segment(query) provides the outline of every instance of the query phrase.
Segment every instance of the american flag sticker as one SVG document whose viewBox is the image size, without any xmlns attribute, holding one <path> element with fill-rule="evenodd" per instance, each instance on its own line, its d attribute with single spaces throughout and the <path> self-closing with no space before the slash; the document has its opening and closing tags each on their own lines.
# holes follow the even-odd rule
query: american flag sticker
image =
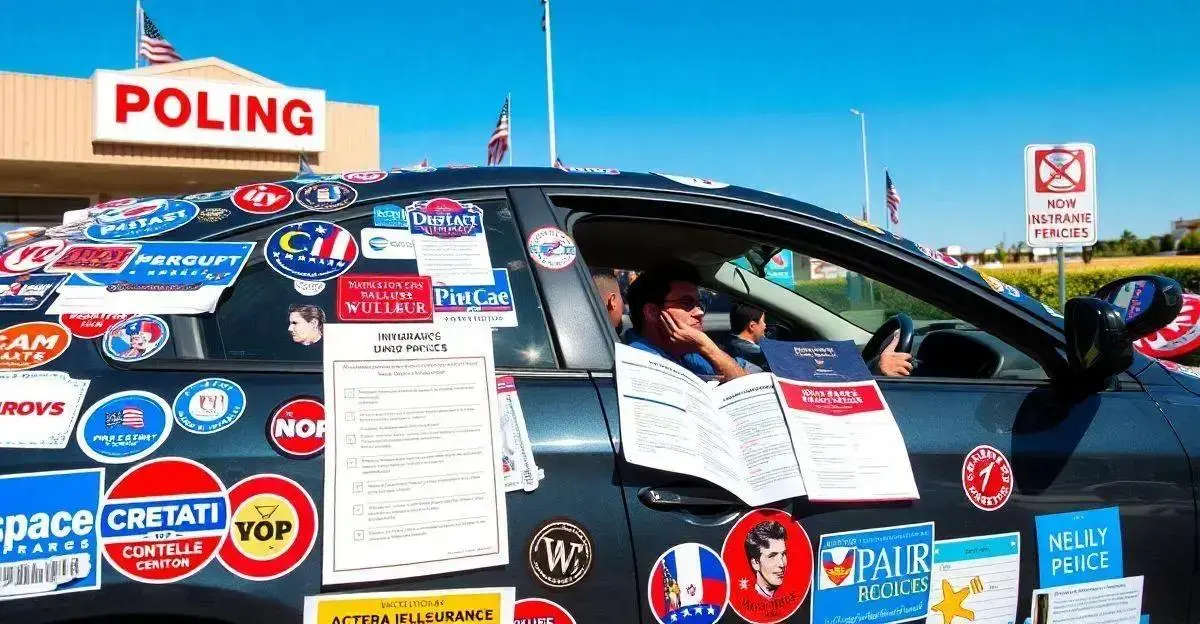
<svg viewBox="0 0 1200 624">
<path fill-rule="evenodd" d="M 171 431 L 174 421 L 170 407 L 164 399 L 152 393 L 143 391 L 125 391 L 109 395 L 95 402 L 83 416 L 76 430 L 76 440 L 81 450 L 95 461 L 108 464 L 125 464 L 140 460 L 150 455 L 163 444 Z"/>
</svg>

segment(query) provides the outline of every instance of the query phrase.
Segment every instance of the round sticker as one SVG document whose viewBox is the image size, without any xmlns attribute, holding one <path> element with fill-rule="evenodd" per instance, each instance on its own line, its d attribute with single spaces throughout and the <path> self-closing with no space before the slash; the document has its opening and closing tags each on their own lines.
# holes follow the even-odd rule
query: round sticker
<svg viewBox="0 0 1200 624">
<path fill-rule="evenodd" d="M 191 576 L 205 567 L 216 555 L 226 537 L 229 524 L 229 500 L 222 482 L 210 469 L 192 460 L 180 457 L 164 457 L 141 463 L 117 478 L 109 488 L 100 512 L 99 535 L 105 558 L 111 566 L 130 579 L 153 584 L 171 583 Z"/>
<path fill-rule="evenodd" d="M 72 336 L 64 327 L 56 323 L 41 321 L 32 321 L 11 326 L 0 330 L 0 371 L 5 372 L 19 371 L 39 367 L 52 361 L 64 353 L 71 344 Z"/>
<path fill-rule="evenodd" d="M 540 598 L 527 598 L 516 601 L 514 605 L 514 615 L 513 624 L 576 624 L 576 620 L 564 607 L 552 601 Z"/>
<path fill-rule="evenodd" d="M 649 577 L 647 594 L 651 611 L 659 624 L 713 624 L 721 618 L 728 603 L 729 591 L 729 580 L 728 573 L 720 557 L 710 547 L 697 543 L 685 543 L 674 546 L 660 555 L 653 566 Z"/>
<path fill-rule="evenodd" d="M 1181 311 L 1174 320 L 1165 326 L 1135 341 L 1133 345 L 1141 353 L 1158 358 L 1174 358 L 1191 352 L 1200 346 L 1200 295 L 1184 293 Z"/>
<path fill-rule="evenodd" d="M 84 231 L 88 238 L 100 242 L 136 240 L 160 235 L 183 226 L 195 218 L 200 211 L 197 205 L 189 201 L 174 199 L 152 199 L 127 206 L 107 209 L 95 216 L 96 221 L 88 225 Z"/>
<path fill-rule="evenodd" d="M 0 252 L 0 274 L 17 275 L 33 272 L 44 267 L 56 259 L 67 246 L 67 242 L 61 239 L 50 238 L 30 243 L 19 247 L 12 247 Z"/>
<path fill-rule="evenodd" d="M 278 213 L 285 209 L 292 203 L 294 196 L 292 190 L 279 184 L 269 183 L 261 183 L 250 185 L 241 186 L 234 190 L 232 197 L 232 203 L 242 211 L 253 214 L 266 215 Z"/>
<path fill-rule="evenodd" d="M 1016 288 L 988 275 L 980 273 L 980 275 L 985 281 L 995 292 L 1006 295 L 1013 298 L 1020 298 L 1021 292 Z"/>
<path fill-rule="evenodd" d="M 342 180 L 352 183 L 363 184 L 375 183 L 382 180 L 387 177 L 387 173 L 380 170 L 373 170 L 371 171 L 364 171 L 350 172 L 346 173 L 341 176 Z"/>
<path fill-rule="evenodd" d="M 308 209 L 320 212 L 330 212 L 342 209 L 352 204 L 357 198 L 357 191 L 351 186 L 342 182 L 331 181 L 308 183 L 296 192 L 296 202 Z"/>
<path fill-rule="evenodd" d="M 201 209 L 196 220 L 207 223 L 213 223 L 218 222 L 230 216 L 231 212 L 229 209 L 220 207 L 211 207 Z"/>
<path fill-rule="evenodd" d="M 325 281 L 346 273 L 358 258 L 359 248 L 354 235 L 341 226 L 327 221 L 310 220 L 286 225 L 276 230 L 264 243 L 263 251 L 267 264 L 274 270 L 289 279 L 307 281 Z"/>
<path fill-rule="evenodd" d="M 527 560 L 532 576 L 544 585 L 553 589 L 565 589 L 578 583 L 590 572 L 593 561 L 593 541 L 587 531 L 580 525 L 566 518 L 560 518 L 545 522 L 532 533 L 527 544 Z"/>
<path fill-rule="evenodd" d="M 958 269 L 963 268 L 963 263 L 946 253 L 918 244 L 917 247 L 923 254 L 941 264 L 948 267 Z"/>
<path fill-rule="evenodd" d="M 722 546 L 722 559 L 730 574 L 730 608 L 744 620 L 757 624 L 772 624 L 786 620 L 797 611 L 806 598 L 811 587 L 814 566 L 811 542 L 805 530 L 788 512 L 765 508 L 748 512 L 733 525 Z"/>
<path fill-rule="evenodd" d="M 64 314 L 59 316 L 59 322 L 69 330 L 74 337 L 85 339 L 92 339 L 97 338 L 105 334 L 109 328 L 130 318 L 135 315 L 127 314 L 82 313 L 84 314 Z"/>
<path fill-rule="evenodd" d="M 231 516 L 229 536 L 219 550 L 219 561 L 232 573 L 248 580 L 263 581 L 279 578 L 294 570 L 307 558 L 315 544 L 318 531 L 318 514 L 313 498 L 296 482 L 283 476 L 272 474 L 262 474 L 248 477 L 229 488 L 229 501 Z"/>
<path fill-rule="evenodd" d="M 122 207 L 138 203 L 139 199 L 135 197 L 129 197 L 127 198 L 115 199 L 99 203 L 91 207 L 92 208 L 106 209 L 111 208 Z"/>
<path fill-rule="evenodd" d="M 227 428 L 236 422 L 245 411 L 246 403 L 245 393 L 239 385 L 231 380 L 220 378 L 207 378 L 195 382 L 184 388 L 174 399 L 172 409 L 175 419 L 182 428 L 192 433 L 201 434 L 215 433 Z"/>
<path fill-rule="evenodd" d="M 151 357 L 162 349 L 169 339 L 170 331 L 165 321 L 158 316 L 150 315 L 137 315 L 109 327 L 103 335 L 102 350 L 107 356 L 117 361 L 128 362 L 140 361 Z"/>
<path fill-rule="evenodd" d="M 170 406 L 160 397 L 152 393 L 136 390 L 111 394 L 95 402 L 82 417 L 76 431 L 77 442 L 81 450 L 93 460 L 107 464 L 125 464 L 140 460 L 150 455 L 165 442 L 172 428 L 173 420 L 170 415 Z"/>
<path fill-rule="evenodd" d="M 280 454 L 293 459 L 307 459 L 322 452 L 325 445 L 325 410 L 323 404 L 317 399 L 304 397 L 288 400 L 275 410 L 267 422 L 267 437 L 271 444 Z"/>
<path fill-rule="evenodd" d="M 293 282 L 296 292 L 305 296 L 314 296 L 321 293 L 325 288 L 325 282 L 315 282 L 300 280 L 294 280 Z"/>
<path fill-rule="evenodd" d="M 727 188 L 729 184 L 698 177 L 682 176 L 660 173 L 655 174 L 672 180 L 678 183 L 694 187 L 708 189 L 714 189 Z"/>
<path fill-rule="evenodd" d="M 206 202 L 223 200 L 232 196 L 234 192 L 233 190 L 224 190 L 220 191 L 199 193 L 184 196 L 182 199 L 194 202 Z"/>
<path fill-rule="evenodd" d="M 1013 489 L 1013 473 L 1010 461 L 998 450 L 988 445 L 981 445 L 976 447 L 965 456 L 962 471 L 962 484 L 967 497 L 974 506 L 985 511 L 994 511 L 999 509 L 1008 501 Z"/>
<path fill-rule="evenodd" d="M 527 243 L 528 252 L 532 260 L 538 265 L 549 270 L 562 270 L 572 265 L 577 257 L 577 248 L 572 238 L 564 232 L 554 227 L 544 227 L 536 230 L 530 234 Z"/>
</svg>

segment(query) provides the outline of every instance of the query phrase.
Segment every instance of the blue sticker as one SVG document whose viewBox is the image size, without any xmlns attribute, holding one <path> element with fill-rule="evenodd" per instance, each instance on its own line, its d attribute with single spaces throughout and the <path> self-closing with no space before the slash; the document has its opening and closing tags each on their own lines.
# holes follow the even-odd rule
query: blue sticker
<svg viewBox="0 0 1200 624">
<path fill-rule="evenodd" d="M 408 221 L 412 234 L 444 239 L 450 239 L 473 236 L 485 236 L 482 209 L 474 204 L 463 204 L 448 198 L 436 198 L 427 202 L 417 202 L 406 208 Z"/>
<path fill-rule="evenodd" d="M 126 464 L 145 458 L 151 454 L 165 442 L 172 428 L 173 420 L 170 413 L 170 407 L 160 396 L 144 391 L 123 391 L 106 396 L 92 405 L 83 416 L 76 432 L 77 443 L 82 451 L 93 460 L 108 464 Z"/>
<path fill-rule="evenodd" d="M 402 208 L 394 204 L 382 204 L 374 207 L 373 223 L 377 227 L 395 228 L 408 229 L 409 226 L 406 211 Z"/>
<path fill-rule="evenodd" d="M 35 310 L 40 308 L 67 276 L 63 275 L 31 274 L 16 276 L 0 276 L 0 310 Z"/>
<path fill-rule="evenodd" d="M 89 239 L 102 242 L 136 240 L 160 235 L 183 226 L 194 219 L 200 213 L 197 205 L 189 201 L 174 199 L 151 199 L 128 206 L 107 209 L 95 216 L 95 223 L 88 225 L 84 233 Z"/>
<path fill-rule="evenodd" d="M 185 292 L 192 293 L 221 290 L 233 284 L 249 258 L 255 242 L 145 242 L 119 273 L 73 273 L 65 284 L 69 287 L 92 287 L 104 292 Z M 214 303 L 221 293 L 217 292 L 213 298 Z"/>
<path fill-rule="evenodd" d="M 890 624 L 925 617 L 927 611 L 934 537 L 934 522 L 822 535 L 818 549 L 817 583 L 813 593 L 811 622 L 823 624 L 842 624 L 848 622 L 864 624 Z"/>
<path fill-rule="evenodd" d="M 207 378 L 195 382 L 184 388 L 175 398 L 172 406 L 175 419 L 181 427 L 192 433 L 201 434 L 212 434 L 227 428 L 236 422 L 245 411 L 246 399 L 244 391 L 238 384 L 230 380 L 221 378 Z"/>
<path fill-rule="evenodd" d="M 307 184 L 296 191 L 296 202 L 310 210 L 321 212 L 330 212 L 342 209 L 352 204 L 357 198 L 357 191 L 348 184 L 336 181 L 321 181 Z"/>
<path fill-rule="evenodd" d="M 870 372 L 852 341 L 827 341 L 789 342 L 763 338 L 760 344 L 761 350 L 771 369 L 775 374 L 785 378 L 800 381 L 835 382 L 866 381 L 872 378 Z"/>
<path fill-rule="evenodd" d="M 0 475 L 0 516 L 4 521 L 0 553 L 0 600 L 45 596 L 100 589 L 100 566 L 97 516 L 104 487 L 104 468 L 87 469 Z"/>
<path fill-rule="evenodd" d="M 434 321 L 443 324 L 471 325 L 495 327 L 518 327 L 518 321 L 507 268 L 493 268 L 494 285 L 450 286 L 434 285 Z"/>
<path fill-rule="evenodd" d="M 231 197 L 234 191 L 232 189 L 220 191 L 199 193 L 184 196 L 183 199 L 188 201 L 197 202 L 206 202 L 223 200 Z"/>
<path fill-rule="evenodd" d="M 1036 516 L 1040 588 L 1123 578 L 1123 558 L 1120 516 L 1117 506 L 1092 510 Z"/>
<path fill-rule="evenodd" d="M 290 279 L 308 281 L 326 281 L 347 272 L 358 258 L 359 248 L 353 234 L 341 226 L 325 221 L 311 220 L 286 225 L 276 230 L 266 241 L 263 248 L 265 260 L 272 269 Z"/>
<path fill-rule="evenodd" d="M 112 326 L 105 333 L 102 339 L 102 350 L 109 357 L 117 361 L 128 362 L 140 361 L 151 357 L 163 348 L 169 339 L 170 334 L 169 327 L 162 318 L 152 315 L 139 315 Z"/>
</svg>

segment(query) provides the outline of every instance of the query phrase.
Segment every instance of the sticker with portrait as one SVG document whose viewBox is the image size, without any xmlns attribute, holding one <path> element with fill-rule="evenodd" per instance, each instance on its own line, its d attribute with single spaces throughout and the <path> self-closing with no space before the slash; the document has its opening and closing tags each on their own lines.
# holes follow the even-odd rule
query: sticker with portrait
<svg viewBox="0 0 1200 624">
<path fill-rule="evenodd" d="M 323 336 L 326 319 L 326 313 L 321 307 L 311 304 L 293 303 L 287 309 L 287 331 L 294 342 L 303 346 L 309 346 L 319 343 Z"/>
<path fill-rule="evenodd" d="M 742 618 L 755 624 L 772 624 L 786 620 L 798 610 L 809 593 L 813 571 L 812 544 L 804 528 L 786 511 L 762 507 L 747 513 L 734 524 L 727 536 L 722 547 L 722 559 L 730 574 L 730 593 L 729 606 Z"/>
<path fill-rule="evenodd" d="M 169 325 L 161 318 L 153 315 L 138 315 L 110 327 L 103 336 L 102 346 L 104 353 L 114 360 L 125 362 L 132 362 L 146 359 L 157 353 L 166 345 L 170 335 Z"/>
</svg>

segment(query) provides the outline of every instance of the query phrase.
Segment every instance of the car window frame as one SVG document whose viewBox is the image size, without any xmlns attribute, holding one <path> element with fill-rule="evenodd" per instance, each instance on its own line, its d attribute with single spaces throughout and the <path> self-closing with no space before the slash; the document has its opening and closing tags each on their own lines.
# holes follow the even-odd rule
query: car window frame
<svg viewBox="0 0 1200 624">
<path fill-rule="evenodd" d="M 264 261 L 261 250 L 261 241 L 282 225 L 305 218 L 329 220 L 339 224 L 371 215 L 377 204 L 401 202 L 427 197 L 450 196 L 457 200 L 471 202 L 504 201 L 513 216 L 516 231 L 524 242 L 527 233 L 517 205 L 510 193 L 510 187 L 495 187 L 424 189 L 372 198 L 333 212 L 293 212 L 258 221 L 236 229 L 215 232 L 196 240 L 200 242 L 256 242 L 246 266 Z M 103 360 L 111 367 L 123 370 L 181 371 L 207 373 L 228 373 L 253 372 L 294 374 L 298 373 L 323 374 L 323 361 L 228 359 L 165 357 L 157 357 L 131 362 L 122 362 L 112 359 L 99 348 L 99 341 L 94 341 Z M 545 295 L 534 264 L 530 263 L 529 267 L 536 295 L 540 299 L 546 323 L 547 340 L 555 368 L 520 367 L 516 366 L 497 367 L 497 373 L 531 376 L 555 376 L 564 369 L 562 354 L 558 346 Z M 185 345 L 203 345 L 199 327 L 200 319 L 194 315 L 161 315 L 170 326 L 173 347 L 178 355 L 180 338 L 188 339 Z M 225 292 L 217 306 L 218 311 L 229 295 Z"/>
</svg>

